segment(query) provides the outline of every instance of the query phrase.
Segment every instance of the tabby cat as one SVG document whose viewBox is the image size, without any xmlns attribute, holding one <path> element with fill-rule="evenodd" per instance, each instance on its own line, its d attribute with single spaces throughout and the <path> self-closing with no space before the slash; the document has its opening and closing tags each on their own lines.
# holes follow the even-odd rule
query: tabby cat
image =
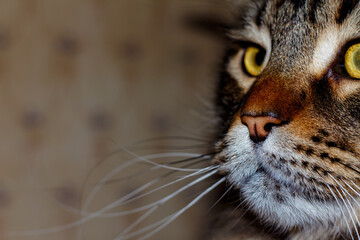
<svg viewBox="0 0 360 240">
<path fill-rule="evenodd" d="M 130 202 L 191 177 L 198 178 L 159 200 L 141 207 L 119 213 L 121 215 L 143 212 L 137 220 L 121 233 L 117 239 L 148 239 L 161 230 L 195 204 L 208 193 L 227 182 L 223 203 L 217 201 L 218 213 L 210 227 L 206 229 L 204 239 L 221 240 L 263 240 L 272 239 L 307 240 L 360 239 L 360 41 L 360 0 L 231 0 L 236 6 L 231 11 L 236 12 L 234 20 L 221 25 L 229 48 L 224 57 L 216 90 L 216 111 L 218 118 L 217 132 L 210 155 L 180 155 L 189 159 L 163 164 L 154 163 L 150 159 L 174 156 L 169 154 L 154 156 L 137 157 L 132 161 L 143 161 L 155 165 L 150 170 L 162 168 L 173 171 L 149 182 L 106 207 L 104 211 Z M 159 221 L 152 220 L 148 226 L 136 230 L 137 226 L 169 200 L 200 182 L 216 175 L 220 176 L 216 182 L 178 211 Z M 142 191 L 177 171 L 187 171 L 192 173 L 139 196 Z M 211 157 L 212 163 L 201 169 L 192 168 L 201 161 L 209 163 Z"/>
<path fill-rule="evenodd" d="M 360 0 L 255 0 L 253 1 L 238 1 L 239 16 L 230 27 L 227 35 L 232 46 L 225 58 L 225 66 L 218 84 L 216 103 L 220 118 L 218 139 L 216 149 L 215 164 L 219 164 L 219 172 L 225 175 L 228 182 L 240 190 L 235 194 L 244 203 L 236 210 L 223 211 L 211 234 L 213 239 L 303 239 L 360 239 L 360 53 Z"/>
</svg>

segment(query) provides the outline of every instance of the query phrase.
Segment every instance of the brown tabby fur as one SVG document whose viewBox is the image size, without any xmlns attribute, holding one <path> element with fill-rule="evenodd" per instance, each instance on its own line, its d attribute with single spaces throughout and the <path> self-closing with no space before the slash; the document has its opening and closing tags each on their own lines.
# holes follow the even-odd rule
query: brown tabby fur
<svg viewBox="0 0 360 240">
<path fill-rule="evenodd" d="M 213 239 L 256 239 L 260 240 L 271 239 L 358 239 L 360 212 L 359 198 L 360 168 L 360 80 L 354 79 L 341 70 L 344 54 L 348 47 L 360 41 L 360 2 L 352 0 L 281 0 L 236 1 L 239 15 L 230 27 L 228 35 L 231 48 L 226 56 L 218 87 L 216 104 L 220 119 L 218 138 L 216 162 L 221 165 L 220 171 L 227 176 L 230 183 L 239 189 L 238 199 L 244 203 L 237 210 L 223 210 L 211 233 Z M 246 127 L 240 119 L 244 116 L 271 116 L 282 120 L 283 124 L 273 127 L 265 142 L 255 143 L 251 141 Z M 244 50 L 249 45 L 261 46 L 267 53 L 264 67 L 260 76 L 255 78 L 246 74 L 242 62 Z"/>
</svg>

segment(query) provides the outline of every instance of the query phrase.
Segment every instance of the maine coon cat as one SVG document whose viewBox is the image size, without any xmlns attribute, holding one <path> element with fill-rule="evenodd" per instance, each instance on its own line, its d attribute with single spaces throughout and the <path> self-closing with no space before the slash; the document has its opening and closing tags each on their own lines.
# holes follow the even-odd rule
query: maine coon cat
<svg viewBox="0 0 360 240">
<path fill-rule="evenodd" d="M 221 120 L 219 138 L 216 149 L 215 162 L 219 164 L 219 171 L 225 174 L 227 180 L 239 188 L 239 196 L 260 224 L 248 232 L 244 229 L 219 234 L 217 239 L 271 239 L 277 237 L 281 239 L 360 239 L 359 229 L 360 207 L 359 195 L 360 152 L 360 1 L 348 0 L 331 1 L 327 0 L 275 0 L 271 1 L 240 1 L 241 13 L 230 29 L 228 36 L 234 47 L 226 57 L 225 68 L 218 85 L 217 106 Z M 264 226 L 269 226 L 270 230 L 263 230 Z"/>
<path fill-rule="evenodd" d="M 214 128 L 217 134 L 208 155 L 183 155 L 189 159 L 163 164 L 155 164 L 151 159 L 165 157 L 171 154 L 143 157 L 135 156 L 134 161 L 143 161 L 155 165 L 150 169 L 167 168 L 171 171 L 189 171 L 188 175 L 143 194 L 153 183 L 169 175 L 164 175 L 140 187 L 104 209 L 125 204 L 193 176 L 197 179 L 163 198 L 150 204 L 119 213 L 124 215 L 140 212 L 144 213 L 115 239 L 148 239 L 194 205 L 208 193 L 226 182 L 230 188 L 226 190 L 239 205 L 235 206 L 223 204 L 213 224 L 204 230 L 206 239 L 243 240 L 287 239 L 292 240 L 360 239 L 360 54 L 360 0 L 233 0 L 234 20 L 222 26 L 228 49 L 219 70 L 219 78 L 216 89 L 215 107 L 219 123 Z M 220 176 L 216 182 L 192 200 L 183 208 L 165 218 L 137 230 L 137 226 L 163 204 L 182 192 L 200 182 L 216 175 Z M 193 165 L 198 161 L 207 161 L 208 167 L 198 169 Z"/>
</svg>

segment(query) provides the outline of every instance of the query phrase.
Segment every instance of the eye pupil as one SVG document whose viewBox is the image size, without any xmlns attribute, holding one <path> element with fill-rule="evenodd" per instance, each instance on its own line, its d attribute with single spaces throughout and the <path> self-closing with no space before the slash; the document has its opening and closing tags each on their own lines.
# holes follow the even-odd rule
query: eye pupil
<svg viewBox="0 0 360 240">
<path fill-rule="evenodd" d="M 256 54 L 255 59 L 257 65 L 260 66 L 261 66 L 264 60 L 265 56 L 265 51 L 263 49 L 259 49 L 261 50 Z"/>
</svg>

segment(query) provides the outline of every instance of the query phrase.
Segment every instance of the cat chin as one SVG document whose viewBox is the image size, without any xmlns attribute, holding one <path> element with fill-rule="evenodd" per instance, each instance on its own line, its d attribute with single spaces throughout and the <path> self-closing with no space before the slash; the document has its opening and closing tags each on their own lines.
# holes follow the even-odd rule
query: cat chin
<svg viewBox="0 0 360 240">
<path fill-rule="evenodd" d="M 261 220 L 282 231 L 289 231 L 295 228 L 300 230 L 302 229 L 311 232 L 320 229 L 324 229 L 332 235 L 336 235 L 336 233 L 346 229 L 346 223 L 343 219 L 341 210 L 335 202 L 331 201 L 326 202 L 308 198 L 302 194 L 302 189 L 297 188 L 295 184 L 289 179 L 279 176 L 275 177 L 270 175 L 271 171 L 265 172 L 263 162 L 259 160 L 259 152 L 254 148 L 254 144 L 250 141 L 247 128 L 244 126 L 236 126 L 230 130 L 225 140 L 227 145 L 217 157 L 226 159 L 225 163 L 220 164 L 219 171 L 227 174 L 227 179 L 230 184 L 236 188 L 240 189 L 241 194 L 240 199 L 244 199 L 248 206 L 256 215 Z M 262 147 L 265 150 L 285 154 L 283 149 L 275 144 L 280 142 L 275 140 L 276 136 L 275 134 L 269 138 L 268 143 Z"/>
<path fill-rule="evenodd" d="M 241 191 L 241 198 L 245 200 L 250 209 L 262 220 L 274 227 L 285 232 L 295 228 L 310 231 L 312 228 L 315 232 L 319 228 L 324 229 L 328 229 L 340 231 L 346 223 L 342 223 L 342 216 L 341 211 L 337 205 L 332 201 L 326 202 L 315 200 L 310 200 L 294 193 L 292 189 L 282 186 L 275 180 L 271 178 L 264 172 L 258 172 L 247 179 L 247 181 L 239 186 Z"/>
</svg>

